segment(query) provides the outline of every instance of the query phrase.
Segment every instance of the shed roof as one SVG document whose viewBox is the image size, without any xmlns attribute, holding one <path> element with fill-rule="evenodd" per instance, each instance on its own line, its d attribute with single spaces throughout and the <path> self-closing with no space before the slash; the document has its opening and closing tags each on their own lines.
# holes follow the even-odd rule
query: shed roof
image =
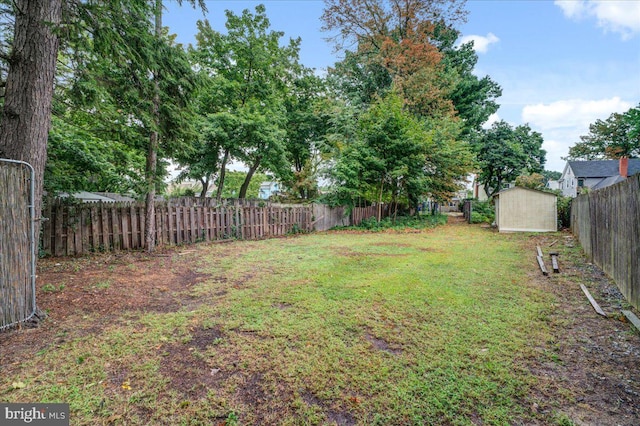
<svg viewBox="0 0 640 426">
<path fill-rule="evenodd" d="M 596 160 L 592 161 L 569 161 L 568 163 L 577 178 L 591 178 L 615 176 L 619 176 L 619 160 Z M 640 173 L 640 159 L 629 159 L 628 164 L 628 174 L 629 176 Z"/>
<path fill-rule="evenodd" d="M 548 195 L 556 198 L 556 194 L 551 192 L 544 191 L 533 189 L 517 186 L 510 188 L 501 191 L 494 195 L 496 197 L 504 193 L 516 190 L 521 190 L 528 191 L 540 194 Z"/>
</svg>

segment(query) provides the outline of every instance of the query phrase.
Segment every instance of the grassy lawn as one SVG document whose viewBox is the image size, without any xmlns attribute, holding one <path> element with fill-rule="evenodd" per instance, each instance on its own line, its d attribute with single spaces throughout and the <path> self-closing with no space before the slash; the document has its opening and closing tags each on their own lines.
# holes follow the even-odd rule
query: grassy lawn
<svg viewBox="0 0 640 426">
<path fill-rule="evenodd" d="M 369 425 L 440 424 L 455 425 L 528 423 L 536 415 L 529 410 L 529 394 L 536 381 L 525 365 L 528 358 L 541 356 L 541 348 L 549 339 L 548 316 L 552 298 L 527 277 L 533 267 L 530 256 L 523 254 L 523 236 L 506 236 L 474 226 L 445 226 L 421 232 L 390 232 L 376 233 L 336 232 L 254 242 L 197 246 L 184 262 L 197 262 L 198 273 L 206 279 L 173 294 L 181 304 L 169 312 L 116 309 L 107 317 L 77 317 L 100 325 L 94 332 L 74 333 L 60 328 L 56 341 L 43 347 L 0 378 L 0 400 L 69 402 L 72 410 L 72 424 L 292 424 L 365 424 Z M 116 284 L 101 278 L 98 282 L 110 282 L 110 286 L 93 286 L 93 292 L 110 291 Z M 123 274 L 137 265 L 120 268 Z"/>
</svg>

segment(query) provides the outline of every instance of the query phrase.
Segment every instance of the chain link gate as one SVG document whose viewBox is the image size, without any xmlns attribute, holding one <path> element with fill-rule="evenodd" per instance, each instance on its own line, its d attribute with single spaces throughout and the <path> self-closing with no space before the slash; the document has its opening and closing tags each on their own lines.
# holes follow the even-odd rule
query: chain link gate
<svg viewBox="0 0 640 426">
<path fill-rule="evenodd" d="M 36 290 L 35 286 L 36 272 L 35 257 L 36 251 L 34 197 L 34 170 L 30 164 L 14 160 L 0 159 L 0 331 L 4 330 L 31 319 L 36 313 Z"/>
</svg>

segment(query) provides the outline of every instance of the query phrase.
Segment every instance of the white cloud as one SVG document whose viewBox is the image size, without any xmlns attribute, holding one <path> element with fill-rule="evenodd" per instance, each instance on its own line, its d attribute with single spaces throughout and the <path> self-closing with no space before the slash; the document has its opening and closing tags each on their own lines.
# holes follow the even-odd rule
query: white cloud
<svg viewBox="0 0 640 426">
<path fill-rule="evenodd" d="M 618 97 L 614 97 L 609 99 L 591 100 L 576 99 L 562 100 L 546 104 L 538 104 L 526 105 L 522 110 L 522 121 L 530 124 L 533 129 L 542 133 L 544 138 L 543 147 L 547 152 L 545 169 L 561 171 L 565 163 L 561 158 L 567 156 L 569 148 L 579 141 L 581 136 L 587 134 L 589 130 L 589 125 L 600 119 L 605 120 L 614 112 L 624 112 L 635 105 L 630 102 L 625 101 Z"/>
<path fill-rule="evenodd" d="M 556 101 L 549 104 L 544 104 L 526 105 L 522 111 L 522 117 L 523 121 L 528 122 L 543 129 L 549 129 L 579 126 L 588 130 L 588 125 L 594 122 L 598 119 L 606 119 L 612 112 L 624 112 L 633 106 L 632 103 L 624 101 L 618 96 L 609 99 L 593 100 L 587 100 L 577 99 Z"/>
<path fill-rule="evenodd" d="M 628 39 L 640 33 L 640 2 L 636 1 L 622 0 L 556 0 L 555 4 L 562 9 L 565 16 L 570 19 L 577 20 L 588 18 L 596 18 L 598 27 L 603 28 L 605 32 L 612 32 L 619 33 L 623 39 Z"/>
<path fill-rule="evenodd" d="M 482 126 L 482 128 L 487 129 L 491 128 L 492 125 L 496 122 L 500 121 L 500 118 L 498 114 L 496 113 L 494 113 L 490 115 L 487 120 Z"/>
<path fill-rule="evenodd" d="M 500 39 L 492 33 L 488 33 L 487 36 L 473 35 L 463 36 L 460 40 L 460 44 L 464 44 L 473 41 L 473 47 L 476 52 L 481 53 L 487 53 L 489 46 L 494 43 L 497 43 Z"/>
</svg>

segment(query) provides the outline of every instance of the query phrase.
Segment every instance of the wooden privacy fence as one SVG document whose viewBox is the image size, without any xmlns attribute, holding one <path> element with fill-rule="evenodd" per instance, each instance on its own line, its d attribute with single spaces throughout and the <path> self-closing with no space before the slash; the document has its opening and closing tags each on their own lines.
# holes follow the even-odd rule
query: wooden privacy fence
<svg viewBox="0 0 640 426">
<path fill-rule="evenodd" d="M 156 211 L 156 240 L 158 247 L 204 241 L 234 239 L 257 239 L 285 235 L 289 233 L 306 232 L 312 229 L 312 206 L 242 205 L 210 206 L 189 202 L 172 203 L 158 202 L 155 207 Z M 49 219 L 42 224 L 41 250 L 46 254 L 56 256 L 80 255 L 90 252 L 139 249 L 144 247 L 145 212 L 145 203 L 105 203 L 67 204 L 59 200 L 47 204 L 42 215 Z"/>
<path fill-rule="evenodd" d="M 0 159 L 0 330 L 13 326 L 19 323 L 31 319 L 36 312 L 35 285 L 34 216 L 32 211 L 33 181 L 33 170 L 29 164 L 10 160 Z"/>
<path fill-rule="evenodd" d="M 370 206 L 366 207 L 354 207 L 351 212 L 351 226 L 357 226 L 364 220 L 372 218 L 377 218 L 378 216 L 379 206 L 381 209 L 381 219 L 388 217 L 390 212 L 389 204 L 382 204 L 381 206 L 375 205 Z"/>
<path fill-rule="evenodd" d="M 640 310 L 640 174 L 637 174 L 618 184 L 579 196 L 573 200 L 571 211 L 571 227 L 573 234 L 577 236 L 587 256 L 614 280 L 628 302 L 636 308 Z"/>
</svg>

